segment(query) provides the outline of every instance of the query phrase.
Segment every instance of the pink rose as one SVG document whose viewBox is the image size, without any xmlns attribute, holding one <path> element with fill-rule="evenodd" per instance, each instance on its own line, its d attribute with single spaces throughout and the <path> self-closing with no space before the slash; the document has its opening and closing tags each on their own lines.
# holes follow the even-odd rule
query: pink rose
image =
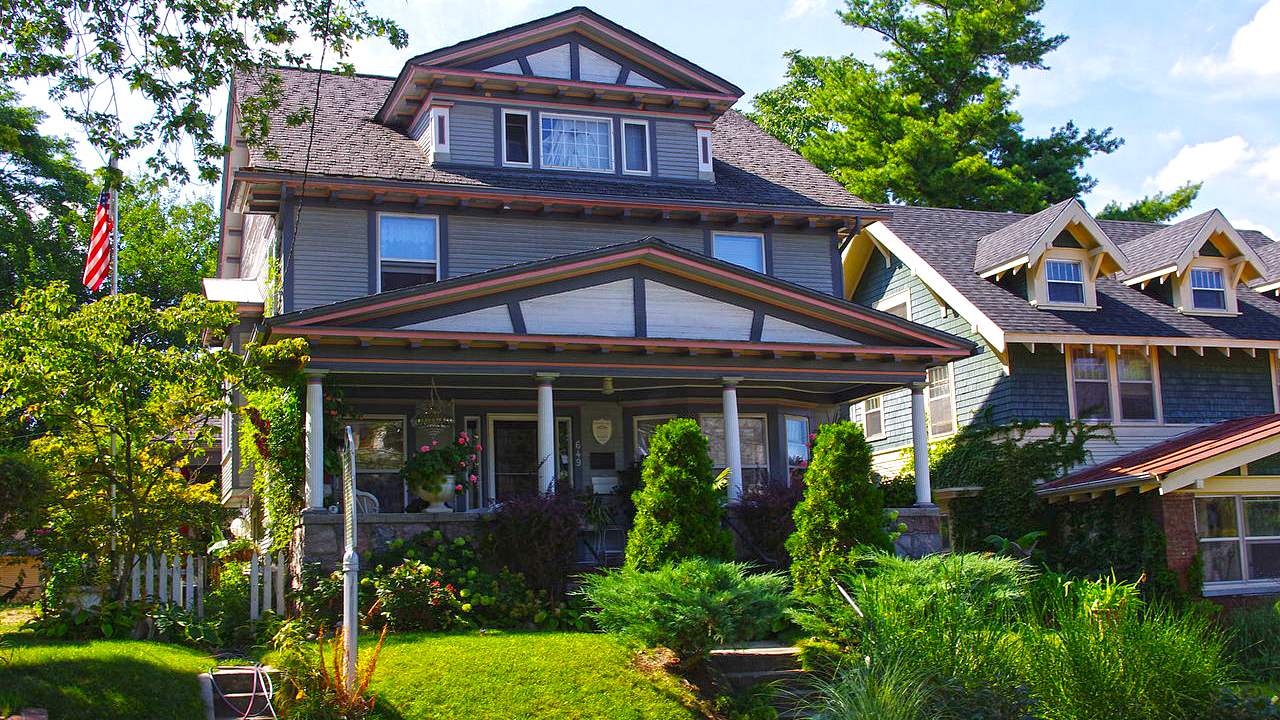
<svg viewBox="0 0 1280 720">
<path fill-rule="evenodd" d="M 460 461 L 459 464 L 460 467 L 466 467 L 466 462 L 464 461 Z"/>
<path fill-rule="evenodd" d="M 434 446 L 438 445 L 439 441 L 437 440 L 433 440 L 431 444 L 433 446 Z"/>
<path fill-rule="evenodd" d="M 420 452 L 426 452 L 430 450 L 430 446 L 424 445 L 420 447 Z"/>
<path fill-rule="evenodd" d="M 808 462 L 803 460 L 799 463 L 799 467 L 803 468 L 807 468 L 808 464 Z"/>
<path fill-rule="evenodd" d="M 473 461 L 476 460 L 476 455 L 474 454 L 470 454 L 468 459 Z"/>
<path fill-rule="evenodd" d="M 475 449 L 476 449 L 477 452 L 482 451 L 483 451 L 483 447 L 481 445 L 477 444 Z"/>
<path fill-rule="evenodd" d="M 813 440 L 816 439 L 816 433 L 810 433 L 808 437 L 809 437 L 809 440 Z"/>
<path fill-rule="evenodd" d="M 464 490 L 463 485 L 459 484 L 455 486 L 455 491 L 460 492 Z"/>
<path fill-rule="evenodd" d="M 469 481 L 475 484 L 478 480 L 477 476 L 473 474 L 469 476 Z"/>
</svg>

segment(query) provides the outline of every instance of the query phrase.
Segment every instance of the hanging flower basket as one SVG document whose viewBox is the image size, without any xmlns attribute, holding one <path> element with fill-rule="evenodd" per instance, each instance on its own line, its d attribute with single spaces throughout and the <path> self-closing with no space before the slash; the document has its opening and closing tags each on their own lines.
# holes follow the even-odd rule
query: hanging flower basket
<svg viewBox="0 0 1280 720">
<path fill-rule="evenodd" d="M 409 489 L 430 505 L 425 510 L 429 512 L 449 511 L 446 502 L 465 490 L 478 484 L 477 470 L 480 453 L 483 449 L 476 438 L 463 431 L 451 442 L 434 441 L 420 447 L 407 461 L 402 469 L 401 474 Z"/>
</svg>

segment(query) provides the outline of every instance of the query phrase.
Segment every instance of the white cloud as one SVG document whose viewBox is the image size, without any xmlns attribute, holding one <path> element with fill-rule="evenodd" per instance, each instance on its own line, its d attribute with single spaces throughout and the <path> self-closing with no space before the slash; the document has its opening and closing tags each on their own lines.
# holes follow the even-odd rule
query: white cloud
<svg viewBox="0 0 1280 720">
<path fill-rule="evenodd" d="M 1243 137 L 1236 135 L 1216 141 L 1183 146 L 1177 153 L 1147 184 L 1165 192 L 1172 190 L 1188 182 L 1202 182 L 1229 171 L 1240 168 L 1253 159 L 1256 154 Z"/>
<path fill-rule="evenodd" d="M 789 0 L 784 15 L 785 19 L 793 19 L 817 13 L 827 6 L 827 0 Z"/>
<path fill-rule="evenodd" d="M 1280 74 L 1280 44 L 1276 39 L 1280 34 L 1280 0 L 1268 0 L 1257 12 L 1252 20 L 1238 29 L 1232 39 L 1225 55 L 1204 57 L 1190 61 L 1179 60 L 1172 69 L 1173 74 L 1200 75 L 1211 78 L 1227 75 L 1241 75 L 1268 76 Z"/>
<path fill-rule="evenodd" d="M 1280 144 L 1260 153 L 1256 163 L 1251 168 L 1251 174 L 1262 179 L 1270 185 L 1280 187 Z"/>
<path fill-rule="evenodd" d="M 1273 240 L 1280 238 L 1277 234 L 1264 224 L 1253 222 L 1247 219 L 1235 219 L 1230 222 L 1237 230 L 1256 230 L 1266 235 Z"/>
</svg>

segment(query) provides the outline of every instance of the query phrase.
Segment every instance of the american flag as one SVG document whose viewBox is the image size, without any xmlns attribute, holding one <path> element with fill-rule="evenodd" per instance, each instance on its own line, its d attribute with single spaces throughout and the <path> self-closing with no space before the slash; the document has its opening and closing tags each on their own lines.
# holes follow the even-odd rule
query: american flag
<svg viewBox="0 0 1280 720">
<path fill-rule="evenodd" d="M 93 226 L 82 281 L 85 286 L 92 291 L 98 290 L 106 278 L 110 269 L 111 239 L 113 225 L 110 206 L 111 198 L 109 191 L 104 189 L 100 195 L 94 217 Z"/>
</svg>

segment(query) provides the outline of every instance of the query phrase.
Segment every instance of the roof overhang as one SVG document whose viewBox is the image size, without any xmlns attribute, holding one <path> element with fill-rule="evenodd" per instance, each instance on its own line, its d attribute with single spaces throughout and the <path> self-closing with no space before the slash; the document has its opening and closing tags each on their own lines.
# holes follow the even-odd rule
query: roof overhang
<svg viewBox="0 0 1280 720">
<path fill-rule="evenodd" d="M 1161 348 L 1175 355 L 1180 349 L 1202 355 L 1206 349 L 1214 349 L 1228 355 L 1236 351 L 1255 356 L 1258 351 L 1280 351 L 1280 340 L 1264 340 L 1243 338 L 1180 337 L 1102 335 L 1085 334 L 1009 332 L 1004 336 L 1009 345 L 1022 344 L 1034 352 L 1035 346 L 1056 346 L 1075 345 L 1095 347 L 1122 347 Z"/>
<path fill-rule="evenodd" d="M 1034 266 L 1053 246 L 1054 241 L 1064 230 L 1071 231 L 1078 229 L 1086 235 L 1090 245 L 1086 246 L 1092 256 L 1098 257 L 1096 272 L 1101 273 L 1125 272 L 1128 265 L 1128 259 L 1116 243 L 1112 240 L 1078 200 L 1073 199 L 1063 205 L 1060 211 L 1047 226 L 1030 240 L 1020 257 L 997 263 L 989 267 L 976 269 L 979 276 L 985 278 L 1000 275 L 1023 265 Z"/>
<path fill-rule="evenodd" d="M 1197 231 L 1180 251 L 1174 261 L 1157 269 L 1144 272 L 1122 280 L 1125 285 L 1143 284 L 1170 274 L 1180 276 L 1184 274 L 1198 255 L 1201 248 L 1215 236 L 1223 236 L 1234 248 L 1235 254 L 1227 258 L 1235 269 L 1237 282 L 1250 283 L 1266 277 L 1268 273 L 1267 265 L 1219 210 L 1214 209 L 1208 216 Z"/>
</svg>

